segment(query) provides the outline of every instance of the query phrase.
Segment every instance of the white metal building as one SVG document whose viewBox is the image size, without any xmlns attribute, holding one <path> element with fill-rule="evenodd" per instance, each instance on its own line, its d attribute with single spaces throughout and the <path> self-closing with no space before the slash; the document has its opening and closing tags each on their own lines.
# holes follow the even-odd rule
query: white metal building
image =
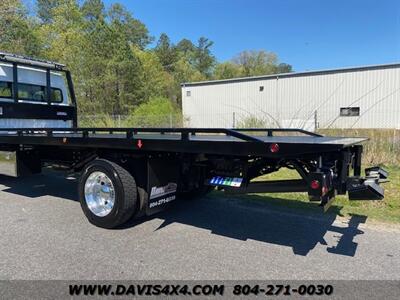
<svg viewBox="0 0 400 300">
<path fill-rule="evenodd" d="M 182 84 L 182 104 L 183 114 L 187 121 L 187 126 L 194 127 L 240 127 L 244 125 L 257 124 L 268 127 L 294 127 L 312 130 L 316 127 L 321 128 L 400 128 L 400 63 L 395 64 L 377 65 L 340 69 L 281 74 L 225 80 L 189 83 Z"/>
</svg>

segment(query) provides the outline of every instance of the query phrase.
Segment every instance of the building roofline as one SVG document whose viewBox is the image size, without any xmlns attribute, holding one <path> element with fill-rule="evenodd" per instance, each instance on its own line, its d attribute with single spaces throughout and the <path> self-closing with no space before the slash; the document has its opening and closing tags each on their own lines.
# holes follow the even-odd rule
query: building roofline
<svg viewBox="0 0 400 300">
<path fill-rule="evenodd" d="M 384 69 L 393 68 L 400 68 L 400 61 L 395 63 L 382 64 L 374 65 L 370 65 L 354 67 L 350 67 L 335 69 L 330 69 L 311 71 L 296 72 L 257 76 L 236 78 L 228 79 L 216 80 L 193 82 L 181 83 L 181 87 L 199 86 L 208 85 L 214 85 L 228 83 L 244 82 L 253 81 L 275 79 L 292 77 L 309 76 L 327 74 L 339 73 L 348 72 L 370 70 Z"/>
</svg>

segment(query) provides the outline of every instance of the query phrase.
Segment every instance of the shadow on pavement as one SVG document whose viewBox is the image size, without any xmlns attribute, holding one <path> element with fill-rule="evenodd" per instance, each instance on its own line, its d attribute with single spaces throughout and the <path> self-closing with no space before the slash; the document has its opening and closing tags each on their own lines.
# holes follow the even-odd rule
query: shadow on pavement
<svg viewBox="0 0 400 300">
<path fill-rule="evenodd" d="M 351 256 L 355 255 L 358 244 L 353 241 L 355 236 L 364 233 L 357 227 L 366 221 L 366 216 L 353 215 L 348 223 L 338 226 L 333 223 L 338 215 L 334 214 L 307 215 L 295 210 L 276 209 L 269 208 L 266 202 L 275 200 L 264 196 L 264 203 L 242 199 L 231 199 L 227 197 L 208 197 L 202 199 L 177 203 L 173 209 L 160 213 L 156 217 L 165 220 L 159 229 L 174 223 L 179 223 L 209 230 L 214 234 L 245 241 L 249 239 L 269 243 L 291 247 L 295 254 L 305 256 L 319 243 L 327 245 L 324 237 L 327 232 L 333 232 L 341 235 L 336 245 L 326 248 L 329 253 Z M 279 199 L 281 206 L 285 201 L 294 202 L 292 200 Z"/>
<path fill-rule="evenodd" d="M 0 175 L 0 184 L 1 184 L 7 187 L 0 192 L 5 193 L 9 193 L 23 196 L 31 198 L 36 198 L 46 196 L 50 196 L 57 197 L 74 201 L 78 201 L 77 182 L 75 178 L 71 177 L 66 177 L 65 173 L 57 172 L 46 174 L 41 174 L 22 178 L 18 178 L 2 175 Z"/>
<path fill-rule="evenodd" d="M 193 201 L 177 201 L 172 208 L 155 215 L 154 218 L 162 219 L 163 223 L 157 230 L 161 229 L 173 223 L 179 223 L 209 230 L 214 234 L 244 241 L 250 239 L 258 241 L 291 247 L 295 254 L 305 256 L 319 243 L 328 247 L 326 252 L 348 256 L 355 256 L 358 244 L 353 241 L 354 237 L 363 233 L 358 227 L 360 223 L 365 223 L 367 216 L 352 215 L 349 222 L 340 226 L 333 224 L 341 207 L 333 209 L 335 213 L 325 214 L 314 214 L 302 213 L 301 205 L 305 208 L 311 204 L 299 202 L 300 210 L 285 208 L 285 202 L 289 206 L 294 200 L 279 199 L 279 209 L 269 205 L 277 199 L 265 197 L 258 197 L 264 201 L 240 199 L 210 194 L 212 195 Z M 77 187 L 77 181 L 73 178 L 68 179 L 63 175 L 58 174 L 54 176 L 39 175 L 22 179 L 16 179 L 11 177 L 1 176 L 0 183 L 7 187 L 0 192 L 10 193 L 32 198 L 36 198 L 48 195 L 78 202 Z M 340 235 L 336 245 L 329 247 L 324 237 L 328 232 L 333 232 Z M 154 217 L 145 217 L 136 220 L 132 220 L 119 229 L 130 228 Z"/>
</svg>

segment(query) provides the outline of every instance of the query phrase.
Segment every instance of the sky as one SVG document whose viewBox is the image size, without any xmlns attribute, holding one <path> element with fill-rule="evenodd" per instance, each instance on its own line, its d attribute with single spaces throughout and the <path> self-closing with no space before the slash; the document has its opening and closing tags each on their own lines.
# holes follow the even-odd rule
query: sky
<svg viewBox="0 0 400 300">
<path fill-rule="evenodd" d="M 107 7 L 116 2 L 123 4 L 134 16 L 146 25 L 151 35 L 157 39 L 161 33 L 166 33 L 175 44 L 185 37 L 196 42 L 201 35 L 215 42 L 212 49 L 219 62 L 230 60 L 243 50 L 264 50 L 276 53 L 280 61 L 291 64 L 295 71 L 305 71 L 400 62 L 400 0 L 103 0 Z M 32 7 L 35 0 L 23 0 Z"/>
<path fill-rule="evenodd" d="M 400 0 L 117 0 L 105 0 L 106 6 L 116 1 L 121 3 L 148 27 L 151 34 L 157 38 L 164 31 L 174 43 L 185 37 L 195 41 L 201 36 L 205 36 L 214 42 L 213 51 L 219 61 L 229 60 L 243 50 L 265 50 L 275 52 L 281 61 L 292 65 L 296 71 L 312 70 L 400 62 Z"/>
</svg>

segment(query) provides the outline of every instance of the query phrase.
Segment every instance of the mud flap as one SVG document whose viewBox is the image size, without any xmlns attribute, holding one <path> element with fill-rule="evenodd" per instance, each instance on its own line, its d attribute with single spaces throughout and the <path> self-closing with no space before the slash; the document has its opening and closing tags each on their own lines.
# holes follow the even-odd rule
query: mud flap
<svg viewBox="0 0 400 300">
<path fill-rule="evenodd" d="M 331 190 L 331 191 L 327 193 L 327 194 L 323 196 L 320 204 L 318 205 L 322 207 L 324 212 L 327 212 L 329 208 L 330 208 L 333 203 L 335 199 L 336 194 L 335 190 Z"/>
<path fill-rule="evenodd" d="M 28 176 L 41 173 L 41 162 L 40 157 L 38 153 L 34 151 L 17 151 L 16 153 L 17 163 L 17 167 L 16 169 L 18 178 L 19 177 Z"/>
<path fill-rule="evenodd" d="M 147 187 L 148 201 L 146 211 L 147 216 L 161 211 L 168 207 L 176 198 L 179 179 L 179 167 L 180 165 L 176 158 L 167 158 L 152 158 L 148 160 L 148 168 L 147 166 L 148 174 Z"/>
</svg>

